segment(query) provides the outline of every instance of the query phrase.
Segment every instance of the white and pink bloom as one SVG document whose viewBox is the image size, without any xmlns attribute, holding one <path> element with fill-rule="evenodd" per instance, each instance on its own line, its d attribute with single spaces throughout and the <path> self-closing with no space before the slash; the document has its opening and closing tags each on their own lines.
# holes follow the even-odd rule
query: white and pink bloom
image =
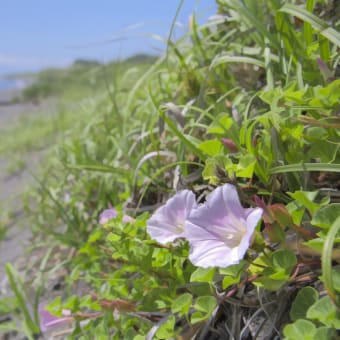
<svg viewBox="0 0 340 340">
<path fill-rule="evenodd" d="M 152 217 L 147 222 L 147 231 L 151 238 L 155 240 L 161 244 L 165 244 L 173 241 L 178 238 L 185 237 L 185 222 L 192 210 L 197 207 L 194 193 L 188 190 L 183 190 L 178 193 L 167 201 L 165 205 L 156 210 Z"/>
<path fill-rule="evenodd" d="M 205 203 L 197 206 L 194 194 L 188 190 L 181 191 L 167 201 L 165 205 L 157 210 L 147 223 L 147 231 L 151 237 L 160 243 L 164 244 L 173 241 L 177 238 L 182 237 L 186 238 L 191 246 L 189 258 L 194 265 L 201 267 L 226 267 L 238 263 L 244 256 L 250 245 L 253 234 L 263 212 L 262 208 L 243 208 L 239 199 L 236 187 L 230 184 L 226 184 L 217 188 L 208 195 Z"/>
<path fill-rule="evenodd" d="M 250 245 L 253 234 L 262 214 L 262 208 L 243 208 L 240 202 L 236 188 L 232 185 L 226 184 L 218 188 L 208 195 L 205 203 L 192 211 L 186 222 L 187 238 L 191 246 L 189 258 L 194 265 L 201 267 L 226 267 L 238 263 L 244 256 Z"/>
</svg>

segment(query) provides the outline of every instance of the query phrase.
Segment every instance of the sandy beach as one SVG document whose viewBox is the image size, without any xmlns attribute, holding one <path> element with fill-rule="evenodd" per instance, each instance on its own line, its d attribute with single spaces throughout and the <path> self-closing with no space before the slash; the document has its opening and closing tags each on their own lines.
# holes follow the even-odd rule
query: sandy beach
<svg viewBox="0 0 340 340">
<path fill-rule="evenodd" d="M 24 155 L 8 154 L 0 154 L 0 221 L 7 220 L 6 226 L 8 229 L 3 240 L 0 239 L 0 294 L 5 292 L 1 291 L 6 285 L 6 278 L 4 270 L 4 266 L 6 262 L 15 263 L 24 253 L 25 249 L 29 243 L 31 235 L 30 227 L 24 213 L 23 202 L 21 197 L 24 192 L 33 182 L 32 173 L 35 173 L 44 156 L 44 150 L 39 151 L 29 152 Z M 20 89 L 14 89 L 12 90 L 0 91 L 0 132 L 7 129 L 22 117 L 46 110 L 50 111 L 51 107 L 55 102 L 48 100 L 35 104 L 31 102 L 12 102 L 13 98 L 20 95 Z M 22 158 L 25 165 L 21 170 L 8 174 L 8 168 L 13 160 Z"/>
</svg>

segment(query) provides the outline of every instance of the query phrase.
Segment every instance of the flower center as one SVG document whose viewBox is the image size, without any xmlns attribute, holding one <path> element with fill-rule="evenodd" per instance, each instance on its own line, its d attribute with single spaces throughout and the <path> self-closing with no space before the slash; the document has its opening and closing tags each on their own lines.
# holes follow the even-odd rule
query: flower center
<svg viewBox="0 0 340 340">
<path fill-rule="evenodd" d="M 245 221 L 243 219 L 237 218 L 234 216 L 230 216 L 230 219 L 227 227 L 226 228 L 224 235 L 224 241 L 226 245 L 230 247 L 234 247 L 238 246 L 241 242 L 242 239 L 246 233 Z"/>
<path fill-rule="evenodd" d="M 178 235 L 183 233 L 184 231 L 184 224 L 180 222 L 176 223 L 176 229 L 175 233 L 178 234 Z"/>
</svg>

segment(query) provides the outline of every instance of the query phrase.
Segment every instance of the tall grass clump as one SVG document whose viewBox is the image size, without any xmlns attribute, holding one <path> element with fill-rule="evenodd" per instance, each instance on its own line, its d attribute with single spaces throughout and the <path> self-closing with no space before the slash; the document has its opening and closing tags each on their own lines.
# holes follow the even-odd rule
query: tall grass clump
<svg viewBox="0 0 340 340">
<path fill-rule="evenodd" d="M 339 327 L 339 255 L 336 246 L 339 241 L 339 119 L 340 81 L 337 77 L 338 49 L 340 44 L 339 17 L 334 16 L 336 2 L 262 0 L 258 1 L 218 0 L 218 14 L 202 25 L 197 24 L 195 16 L 191 17 L 188 34 L 175 42 L 170 39 L 166 54 L 148 69 L 130 68 L 119 80 L 111 83 L 111 91 L 100 98 L 85 126 L 70 131 L 69 137 L 58 149 L 58 156 L 39 180 L 40 188 L 34 195 L 36 203 L 32 221 L 38 239 L 50 241 L 50 257 L 56 252 L 68 253 L 60 264 L 65 269 L 64 280 L 68 289 L 48 305 L 49 312 L 61 318 L 67 309 L 75 327 L 69 330 L 70 338 L 157 339 L 332 339 Z M 194 224 L 194 217 L 206 208 L 205 221 L 213 239 L 197 240 L 188 230 L 182 239 L 172 242 L 162 242 L 150 232 L 150 224 L 160 215 L 161 223 L 176 224 L 184 209 L 169 211 L 181 190 L 191 190 L 199 204 L 184 222 L 186 226 Z M 233 218 L 241 212 L 236 195 L 245 209 L 244 217 L 252 211 L 262 211 L 261 220 L 252 221 L 254 230 L 245 254 L 226 265 L 213 265 L 216 260 L 226 263 L 228 259 L 214 259 L 214 248 L 205 251 L 204 242 L 223 238 L 215 244 L 217 252 L 235 237 L 243 240 L 245 236 L 236 232 L 244 227 Z M 215 236 L 217 218 L 231 210 L 226 217 L 230 234 Z M 217 209 L 223 198 L 215 199 L 221 189 L 234 208 Z M 45 259 L 43 269 L 45 279 L 55 268 Z M 74 288 L 81 283 L 87 283 L 85 294 Z M 193 256 L 199 251 L 205 254 L 200 262 Z M 163 215 L 166 210 L 171 219 Z"/>
</svg>

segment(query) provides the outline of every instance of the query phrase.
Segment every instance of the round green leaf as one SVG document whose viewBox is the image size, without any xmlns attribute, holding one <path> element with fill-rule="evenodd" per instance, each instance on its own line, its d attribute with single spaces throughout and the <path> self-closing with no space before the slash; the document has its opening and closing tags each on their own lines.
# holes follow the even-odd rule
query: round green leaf
<svg viewBox="0 0 340 340">
<path fill-rule="evenodd" d="M 316 331 L 314 338 L 314 340 L 331 340 L 335 339 L 335 330 L 331 328 L 325 327 L 319 327 Z"/>
<path fill-rule="evenodd" d="M 197 311 L 201 311 L 206 313 L 210 315 L 216 306 L 216 301 L 215 297 L 211 296 L 200 296 L 202 297 L 198 297 L 194 306 Z"/>
<path fill-rule="evenodd" d="M 321 228 L 329 229 L 331 226 L 339 216 L 340 207 L 340 203 L 334 203 L 321 208 L 315 214 L 312 220 L 311 219 L 311 224 L 312 224 Z"/>
<path fill-rule="evenodd" d="M 192 273 L 190 278 L 190 282 L 208 282 L 208 283 L 212 282 L 215 272 L 215 268 L 203 268 L 199 267 Z"/>
<path fill-rule="evenodd" d="M 282 249 L 283 250 L 278 250 L 273 253 L 272 255 L 272 259 L 273 267 L 277 270 L 283 269 L 289 274 L 297 262 L 295 254 L 291 251 Z"/>
<path fill-rule="evenodd" d="M 318 300 L 318 293 L 314 288 L 310 287 L 303 287 L 298 293 L 292 305 L 290 312 L 290 316 L 293 321 L 300 319 L 306 318 L 306 314 L 308 309 Z"/>
<path fill-rule="evenodd" d="M 184 293 L 178 297 L 173 301 L 171 309 L 173 313 L 179 313 L 183 315 L 187 315 L 192 304 L 192 295 L 188 293 Z"/>
<path fill-rule="evenodd" d="M 312 322 L 305 320 L 301 319 L 292 324 L 288 324 L 284 329 L 283 332 L 286 340 L 313 340 L 316 332 L 316 328 L 314 324 Z"/>
<path fill-rule="evenodd" d="M 308 310 L 306 315 L 308 319 L 313 319 L 317 320 L 326 326 L 340 328 L 340 321 L 337 316 L 337 313 L 336 308 L 332 301 L 330 300 L 329 296 L 325 296 L 314 303 Z"/>
</svg>

